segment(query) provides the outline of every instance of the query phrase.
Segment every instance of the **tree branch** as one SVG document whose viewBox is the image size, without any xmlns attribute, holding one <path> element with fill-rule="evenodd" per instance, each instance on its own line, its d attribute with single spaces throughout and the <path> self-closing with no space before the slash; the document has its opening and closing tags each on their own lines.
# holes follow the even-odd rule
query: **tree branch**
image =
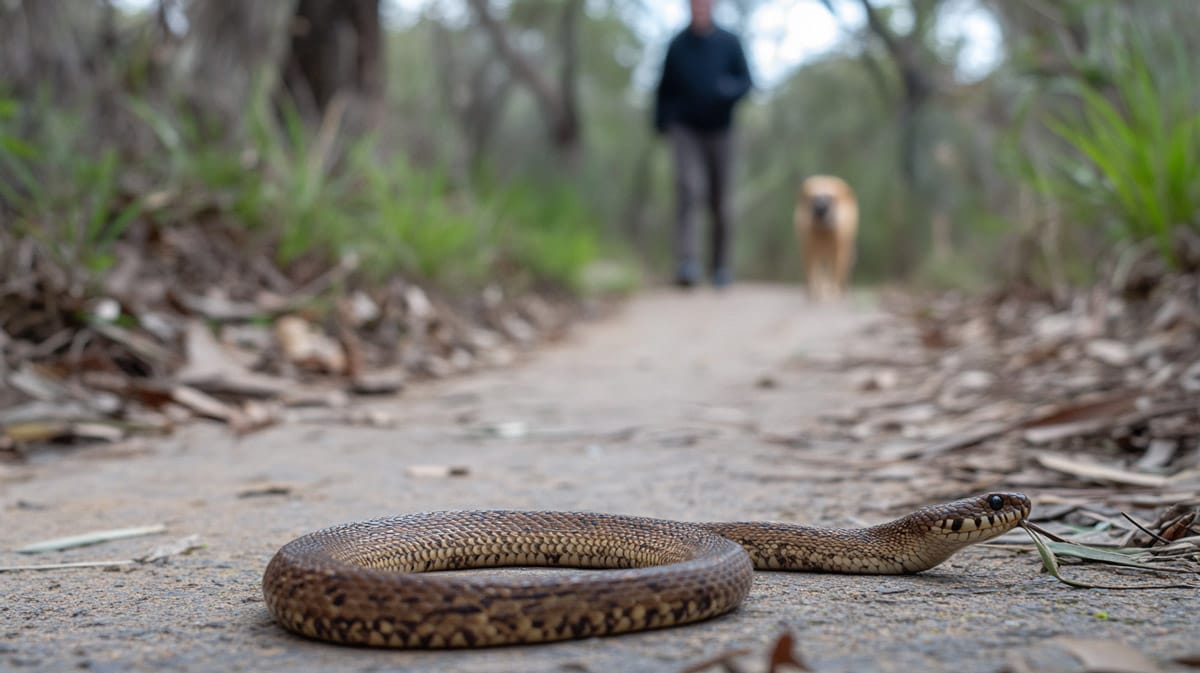
<svg viewBox="0 0 1200 673">
<path fill-rule="evenodd" d="M 879 37 L 888 51 L 899 64 L 906 61 L 906 50 L 900 40 L 889 28 L 876 8 L 871 4 L 870 0 L 860 0 L 867 18 L 869 29 Z"/>
<path fill-rule="evenodd" d="M 499 56 L 507 63 L 517 77 L 529 87 L 543 112 L 551 123 L 556 125 L 563 112 L 563 105 L 550 83 L 537 69 L 528 58 L 512 45 L 502 24 L 491 14 L 487 0 L 468 0 L 480 24 L 488 35 Z"/>
<path fill-rule="evenodd" d="M 859 57 L 869 76 L 875 81 L 876 89 L 880 94 L 883 105 L 888 105 L 894 93 L 884 70 L 883 66 L 870 50 L 862 49 Z M 856 31 L 851 31 L 831 0 L 818 0 L 834 18 L 838 23 L 842 32 L 848 35 L 852 34 Z"/>
<path fill-rule="evenodd" d="M 560 144 L 574 144 L 579 132 L 578 79 L 579 41 L 578 37 L 579 15 L 583 7 L 583 0 L 570 0 L 564 8 L 562 16 L 562 42 L 563 60 L 560 72 L 561 114 L 556 131 L 557 139 Z"/>
</svg>

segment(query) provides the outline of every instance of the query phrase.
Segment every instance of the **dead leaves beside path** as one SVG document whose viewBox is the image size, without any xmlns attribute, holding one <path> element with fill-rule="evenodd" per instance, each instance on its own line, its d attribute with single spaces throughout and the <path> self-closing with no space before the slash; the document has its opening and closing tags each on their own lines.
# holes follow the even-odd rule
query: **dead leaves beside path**
<svg viewBox="0 0 1200 673">
<path fill-rule="evenodd" d="M 1165 273 L 1152 281 L 1141 275 L 1137 291 L 1114 283 L 1059 297 L 1009 291 L 982 298 L 950 295 L 927 298 L 896 296 L 888 302 L 895 319 L 877 329 L 885 336 L 887 359 L 878 358 L 879 340 L 871 339 L 871 356 L 848 355 L 833 364 L 846 371 L 868 402 L 827 420 L 838 438 L 909 445 L 907 455 L 929 458 L 984 443 L 1070 459 L 1086 456 L 1120 470 L 1100 474 L 1059 461 L 1054 466 L 1090 482 L 1139 481 L 1130 475 L 1156 475 L 1178 483 L 1200 484 L 1200 289 L 1200 270 L 1189 273 Z M 1142 479 L 1155 486 L 1162 480 Z"/>
<path fill-rule="evenodd" d="M 169 432 L 181 423 L 198 418 L 221 422 L 243 435 L 289 419 L 289 410 L 309 406 L 342 407 L 351 396 L 397 394 L 412 379 L 447 376 L 472 369 L 510 363 L 523 348 L 561 334 L 579 306 L 531 295 L 510 296 L 498 286 L 490 286 L 477 296 L 451 301 L 430 294 L 420 285 L 397 278 L 385 284 L 359 286 L 353 257 L 302 282 L 294 282 L 264 259 L 243 254 L 235 241 L 182 228 L 160 231 L 139 246 L 118 245 L 116 271 L 100 288 L 74 287 L 32 248 L 12 257 L 20 263 L 0 277 L 0 457 L 17 457 L 29 448 L 52 442 L 116 441 L 138 432 Z"/>
<path fill-rule="evenodd" d="M 819 364 L 841 370 L 863 399 L 862 405 L 827 416 L 795 437 L 770 437 L 779 444 L 800 447 L 821 439 L 869 445 L 867 456 L 844 461 L 844 467 L 867 479 L 905 481 L 912 501 L 884 503 L 883 508 L 901 510 L 945 496 L 995 489 L 1027 491 L 1035 500 L 1034 521 L 1064 542 L 1050 542 L 1047 568 L 1089 562 L 1188 572 L 1182 583 L 1194 587 L 1200 567 L 1200 531 L 1194 513 L 1200 499 L 1200 261 L 1192 259 L 1191 271 L 1140 275 L 1135 288 L 1117 281 L 1060 297 L 1010 291 L 987 296 L 889 297 L 891 315 L 863 340 L 862 352 Z M 1144 587 L 1181 585 L 1179 576 L 1137 582 Z M 1080 587 L 1092 579 L 1062 579 Z M 1092 586 L 1133 583 L 1098 580 Z"/>
</svg>

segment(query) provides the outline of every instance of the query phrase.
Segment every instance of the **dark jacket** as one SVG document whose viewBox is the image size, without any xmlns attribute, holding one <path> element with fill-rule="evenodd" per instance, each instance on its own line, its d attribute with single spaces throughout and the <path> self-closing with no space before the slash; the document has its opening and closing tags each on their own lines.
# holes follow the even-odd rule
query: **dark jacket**
<svg viewBox="0 0 1200 673">
<path fill-rule="evenodd" d="M 666 131 L 671 124 L 678 123 L 700 131 L 717 131 L 731 127 L 734 104 L 748 93 L 753 85 L 741 43 L 735 35 L 718 27 L 714 28 L 702 36 L 687 28 L 677 35 L 669 45 L 656 95 L 654 124 L 659 133 Z"/>
</svg>

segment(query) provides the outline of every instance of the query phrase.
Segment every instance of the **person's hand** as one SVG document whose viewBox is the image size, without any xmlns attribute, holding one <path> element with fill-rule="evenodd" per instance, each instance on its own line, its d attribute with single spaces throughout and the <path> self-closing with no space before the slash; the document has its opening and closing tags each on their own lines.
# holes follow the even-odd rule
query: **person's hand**
<svg viewBox="0 0 1200 673">
<path fill-rule="evenodd" d="M 744 94 L 742 82 L 739 78 L 723 76 L 718 79 L 715 87 L 717 95 L 720 101 L 727 103 L 735 101 Z"/>
</svg>

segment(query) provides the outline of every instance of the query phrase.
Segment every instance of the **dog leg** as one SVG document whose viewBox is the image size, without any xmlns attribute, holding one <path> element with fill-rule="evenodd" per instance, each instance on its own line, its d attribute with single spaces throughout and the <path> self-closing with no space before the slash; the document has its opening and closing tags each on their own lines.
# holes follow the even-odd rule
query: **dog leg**
<svg viewBox="0 0 1200 673">
<path fill-rule="evenodd" d="M 836 285 L 836 291 L 839 296 L 847 292 L 850 273 L 854 260 L 855 252 L 853 241 L 844 238 L 837 243 L 839 243 L 835 252 L 834 265 L 834 278 Z"/>
<path fill-rule="evenodd" d="M 819 257 L 814 249 L 816 244 L 813 235 L 805 237 L 803 255 L 807 289 L 811 299 L 819 299 L 818 292 L 819 271 L 817 268 L 817 262 Z"/>
<path fill-rule="evenodd" d="M 836 295 L 834 272 L 836 241 L 829 240 L 828 236 L 814 237 L 814 253 L 812 261 L 814 297 L 820 301 L 827 301 Z"/>
</svg>

